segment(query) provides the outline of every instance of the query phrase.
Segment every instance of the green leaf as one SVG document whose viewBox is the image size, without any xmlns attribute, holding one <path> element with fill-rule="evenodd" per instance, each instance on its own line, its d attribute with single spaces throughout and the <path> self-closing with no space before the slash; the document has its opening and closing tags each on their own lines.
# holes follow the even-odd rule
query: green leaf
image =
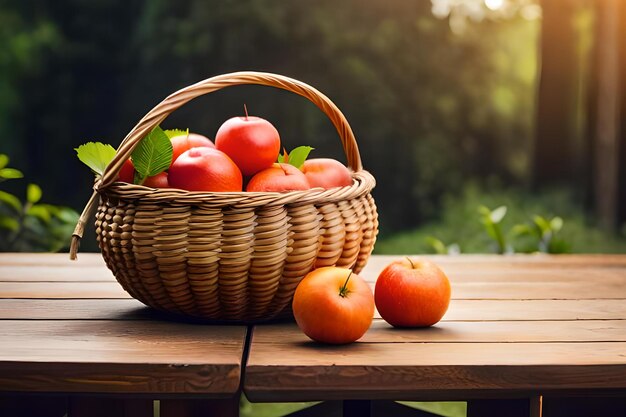
<svg viewBox="0 0 626 417">
<path fill-rule="evenodd" d="M 8 165 L 9 161 L 9 157 L 5 154 L 0 154 L 0 169 L 4 168 Z"/>
<path fill-rule="evenodd" d="M 142 140 L 132 153 L 132 161 L 136 171 L 144 178 L 155 175 L 168 169 L 172 161 L 173 153 L 173 148 L 170 140 L 165 132 L 158 126 L 157 126 Z"/>
<path fill-rule="evenodd" d="M 294 166 L 299 169 L 300 169 L 303 164 L 306 160 L 309 154 L 314 148 L 307 146 L 300 146 L 293 149 L 289 154 L 288 159 L 288 163 Z"/>
<path fill-rule="evenodd" d="M 433 249 L 436 254 L 447 254 L 448 250 L 445 245 L 440 239 L 430 236 L 429 236 L 425 238 L 427 244 Z"/>
<path fill-rule="evenodd" d="M 2 191 L 0 191 L 0 202 L 3 202 L 8 205 L 15 209 L 16 212 L 21 213 L 23 208 L 22 204 L 19 199 L 15 196 L 9 193 Z"/>
<path fill-rule="evenodd" d="M 541 216 L 537 215 L 536 214 L 533 218 L 534 223 L 535 223 L 540 230 L 543 235 L 551 230 L 550 224 L 546 219 Z"/>
<path fill-rule="evenodd" d="M 512 228 L 511 233 L 515 236 L 530 235 L 532 234 L 532 230 L 528 225 L 524 224 L 517 224 Z"/>
<path fill-rule="evenodd" d="M 69 224 L 73 226 L 78 222 L 79 218 L 79 213 L 72 209 L 67 207 L 54 206 L 59 210 L 55 213 L 53 213 L 61 222 Z"/>
<path fill-rule="evenodd" d="M 170 139 L 177 136 L 189 135 L 189 129 L 184 130 L 178 129 L 167 129 L 169 130 L 164 130 L 164 132 L 167 136 Z"/>
<path fill-rule="evenodd" d="M 14 179 L 23 178 L 23 173 L 20 171 L 16 169 L 10 168 L 4 168 L 0 169 L 0 178 L 7 179 Z"/>
<path fill-rule="evenodd" d="M 3 215 L 0 215 L 0 229 L 3 229 L 8 230 L 14 232 L 18 230 L 19 228 L 19 224 L 18 220 L 12 217 Z"/>
<path fill-rule="evenodd" d="M 554 234 L 555 233 L 556 233 L 562 229 L 564 223 L 562 218 L 557 216 L 558 217 L 554 217 L 550 222 L 550 226 Z"/>
<path fill-rule="evenodd" d="M 26 214 L 30 216 L 32 216 L 38 218 L 46 223 L 49 223 L 51 219 L 51 214 L 47 207 L 44 205 L 39 205 L 35 204 L 29 208 Z"/>
<path fill-rule="evenodd" d="M 491 215 L 491 210 L 487 207 L 483 205 L 480 205 L 478 208 L 478 213 L 482 215 L 488 217 Z"/>
<path fill-rule="evenodd" d="M 38 185 L 34 184 L 30 183 L 32 184 L 28 184 L 27 191 L 27 201 L 32 204 L 39 202 L 42 196 L 42 190 Z"/>
<path fill-rule="evenodd" d="M 116 152 L 114 148 L 110 145 L 106 145 L 99 142 L 89 142 L 82 145 L 75 149 L 79 160 L 85 164 L 97 174 L 102 175 L 105 169 L 114 157 Z"/>
<path fill-rule="evenodd" d="M 490 216 L 492 222 L 497 224 L 498 223 L 503 219 L 507 212 L 507 207 L 505 206 L 501 206 L 491 211 Z"/>
</svg>

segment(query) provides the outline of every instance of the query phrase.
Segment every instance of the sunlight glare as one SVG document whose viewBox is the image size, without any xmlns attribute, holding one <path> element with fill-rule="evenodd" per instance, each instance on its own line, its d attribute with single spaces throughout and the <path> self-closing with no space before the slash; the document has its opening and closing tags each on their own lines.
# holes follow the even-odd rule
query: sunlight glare
<svg viewBox="0 0 626 417">
<path fill-rule="evenodd" d="M 485 5 L 491 10 L 495 10 L 494 11 L 498 10 L 502 8 L 504 4 L 504 0 L 484 0 Z"/>
</svg>

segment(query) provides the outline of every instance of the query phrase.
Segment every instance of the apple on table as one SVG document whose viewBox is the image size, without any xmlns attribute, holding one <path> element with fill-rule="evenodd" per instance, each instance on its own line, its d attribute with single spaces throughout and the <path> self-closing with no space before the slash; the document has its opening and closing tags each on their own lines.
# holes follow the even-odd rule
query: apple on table
<svg viewBox="0 0 626 417">
<path fill-rule="evenodd" d="M 393 262 L 386 266 L 379 275 L 375 285 L 375 298 L 376 306 L 382 318 L 394 327 L 426 327 L 434 324 L 441 320 L 448 308 L 451 295 L 451 289 L 449 280 L 445 273 L 433 262 L 426 260 L 418 260 L 407 257 Z"/>
</svg>

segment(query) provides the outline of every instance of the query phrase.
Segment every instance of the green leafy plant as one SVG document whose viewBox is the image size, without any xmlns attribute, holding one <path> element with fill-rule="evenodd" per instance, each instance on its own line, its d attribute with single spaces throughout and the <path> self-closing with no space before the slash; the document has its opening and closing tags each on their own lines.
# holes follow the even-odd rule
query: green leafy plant
<svg viewBox="0 0 626 417">
<path fill-rule="evenodd" d="M 515 225 L 512 229 L 513 236 L 529 236 L 536 242 L 536 250 L 545 253 L 566 253 L 572 251 L 569 243 L 562 239 L 557 238 L 557 233 L 562 230 L 564 222 L 561 217 L 556 216 L 549 220 L 539 215 L 535 215 L 531 224 L 521 224 Z"/>
<path fill-rule="evenodd" d="M 26 188 L 24 201 L 13 194 L 0 190 L 0 251 L 4 252 L 37 251 L 58 251 L 67 247 L 74 227 L 79 216 L 73 209 L 65 207 L 41 203 L 43 191 L 37 184 L 29 183 Z M 22 172 L 16 169 L 7 167 L 9 160 L 8 155 L 0 154 L 0 183 L 9 180 L 24 178 Z"/>
<path fill-rule="evenodd" d="M 501 254 L 519 252 L 566 253 L 571 251 L 570 245 L 565 241 L 554 236 L 563 228 L 564 223 L 562 217 L 556 216 L 549 220 L 539 215 L 533 216 L 532 223 L 516 224 L 507 233 L 503 229 L 502 224 L 507 212 L 507 206 L 500 206 L 493 210 L 481 204 L 478 209 L 481 224 L 489 237 L 494 244 L 495 252 Z M 455 243 L 447 246 L 441 239 L 428 235 L 425 240 L 429 248 L 436 254 L 460 254 L 460 246 Z M 517 242 L 516 239 L 525 237 L 531 239 L 524 242 Z"/>
<path fill-rule="evenodd" d="M 502 229 L 501 223 L 507 212 L 507 206 L 500 206 L 493 210 L 491 210 L 482 204 L 478 209 L 481 221 L 487 233 L 494 241 L 496 245 L 496 252 L 500 254 L 514 252 L 511 246 L 507 244 L 507 241 Z"/>
</svg>

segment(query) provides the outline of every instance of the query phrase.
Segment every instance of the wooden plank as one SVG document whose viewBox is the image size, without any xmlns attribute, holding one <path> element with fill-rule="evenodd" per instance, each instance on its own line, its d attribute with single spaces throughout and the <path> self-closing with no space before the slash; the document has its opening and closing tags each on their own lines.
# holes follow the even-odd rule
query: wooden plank
<svg viewBox="0 0 626 417">
<path fill-rule="evenodd" d="M 97 265 L 106 266 L 100 253 L 86 253 L 80 253 L 77 261 L 70 261 L 68 253 L 0 253 L 0 267 L 5 266 L 32 265 L 63 266 L 78 267 L 92 265 Z"/>
<path fill-rule="evenodd" d="M 608 321 L 532 321 L 448 322 L 441 322 L 432 327 L 412 329 L 397 329 L 380 319 L 375 321 L 360 341 L 364 343 L 424 343 L 428 342 L 461 343 L 476 343 L 491 342 L 514 343 L 556 342 L 626 342 L 626 320 Z M 309 339 L 301 332 L 295 324 L 257 325 L 253 334 L 253 344 L 272 344 L 277 351 L 291 349 L 308 343 Z"/>
<path fill-rule="evenodd" d="M 135 299 L 0 299 L 0 320 L 14 319 L 31 320 L 146 320 L 158 318 L 161 320 L 162 316 Z"/>
<path fill-rule="evenodd" d="M 455 282 L 451 280 L 451 298 L 459 300 L 590 300 L 599 299 L 626 300 L 626 283 L 616 282 L 609 282 L 600 284 L 592 282 L 465 282 Z M 370 282 L 370 286 L 374 291 L 375 285 Z"/>
<path fill-rule="evenodd" d="M 361 398 L 393 399 L 440 398 L 444 392 L 447 399 L 467 398 L 477 391 L 497 393 L 498 398 L 506 394 L 507 390 L 533 392 L 556 389 L 626 389 L 626 342 L 586 343 L 357 343 L 343 347 L 323 346 L 312 343 L 290 344 L 291 348 L 278 350 L 275 345 L 252 342 L 246 370 L 245 393 L 253 401 L 277 401 L 288 397 L 292 401 L 313 401 L 322 399 Z"/>
<path fill-rule="evenodd" d="M 486 320 L 504 320 L 508 321 L 517 320 L 603 320 L 626 319 L 626 301 L 621 299 L 615 300 L 602 300 L 452 300 L 443 320 L 459 321 Z"/>
<path fill-rule="evenodd" d="M 132 298 L 127 294 L 118 282 L 74 282 L 70 283 L 58 282 L 0 282 L 0 298 L 90 298 L 97 299 Z"/>
<path fill-rule="evenodd" d="M 61 266 L 35 265 L 22 265 L 18 266 L 6 265 L 0 266 L 0 282 L 73 282 L 77 281 L 86 282 L 111 282 L 116 280 L 111 271 L 104 265 L 97 265 L 81 266 L 77 265 Z"/>
<path fill-rule="evenodd" d="M 621 300 L 452 300 L 449 308 L 442 321 L 489 321 L 578 320 L 626 320 L 626 301 Z M 131 299 L 0 299 L 0 319 L 78 320 L 82 319 L 103 320 L 138 320 L 155 318 L 160 316 L 137 300 Z"/>
<path fill-rule="evenodd" d="M 508 282 L 457 282 L 452 284 L 452 299 L 499 299 L 546 300 L 559 299 L 564 300 L 587 299 L 626 299 L 626 285 L 619 282 L 606 283 L 602 285 L 592 282 Z M 131 298 L 117 282 L 76 282 L 72 283 L 58 282 L 0 282 L 0 298 Z"/>
<path fill-rule="evenodd" d="M 128 321 L 100 321 L 96 324 L 92 321 L 20 321 L 5 320 L 0 323 L 0 390 L 66 392 L 103 392 L 136 393 L 141 392 L 204 393 L 216 395 L 234 394 L 239 386 L 240 371 L 247 329 L 242 326 L 213 326 L 151 321 L 138 322 Z"/>
<path fill-rule="evenodd" d="M 148 322 L 134 321 L 74 321 L 2 320 L 0 324 L 0 359 L 4 361 L 23 362 L 37 361 L 59 362 L 94 363 L 106 361 L 120 363 L 181 363 L 185 364 L 230 363 L 237 355 L 232 353 L 243 349 L 246 330 L 245 326 L 220 326 L 202 325 L 178 322 L 152 321 Z M 217 349 L 213 357 L 212 350 Z M 225 354 L 220 353 L 220 349 L 224 350 Z"/>
<path fill-rule="evenodd" d="M 484 269 L 506 269 L 514 267 L 559 269 L 564 267 L 579 268 L 585 269 L 598 267 L 603 268 L 621 268 L 626 267 L 626 255 L 620 254 L 563 254 L 559 255 L 537 254 L 496 255 L 486 254 L 466 254 L 454 256 L 446 255 L 427 255 L 375 255 L 371 256 L 365 269 L 368 272 L 380 272 L 388 263 L 408 256 L 415 259 L 429 259 L 444 268 L 480 267 Z"/>
<path fill-rule="evenodd" d="M 484 269 L 479 266 L 475 266 L 471 268 L 464 268 L 457 270 L 448 267 L 444 270 L 452 283 L 481 282 L 489 283 L 498 282 L 525 282 L 540 283 L 553 282 L 557 283 L 584 282 L 593 282 L 597 284 L 612 283 L 623 285 L 626 283 L 626 268 L 596 268 L 582 269 L 572 268 L 550 269 L 545 268 L 539 269 L 529 269 L 515 266 L 508 269 Z M 368 275 L 368 282 L 375 282 L 376 276 Z"/>
</svg>

